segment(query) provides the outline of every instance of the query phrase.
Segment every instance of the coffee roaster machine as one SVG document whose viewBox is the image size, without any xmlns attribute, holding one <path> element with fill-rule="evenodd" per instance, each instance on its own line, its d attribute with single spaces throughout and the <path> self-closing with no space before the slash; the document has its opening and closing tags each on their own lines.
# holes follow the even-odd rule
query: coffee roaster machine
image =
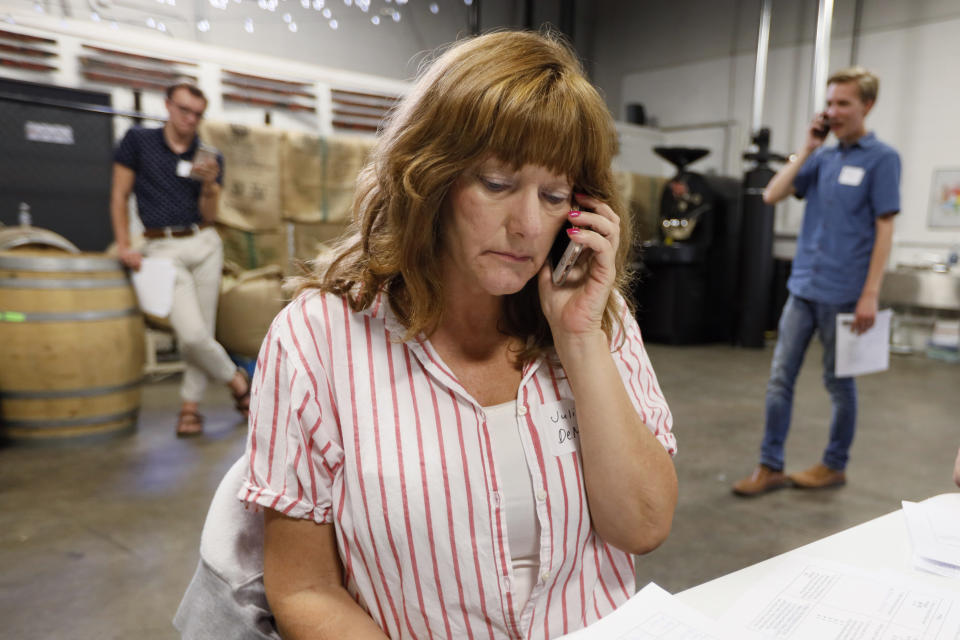
<svg viewBox="0 0 960 640">
<path fill-rule="evenodd" d="M 638 272 L 633 291 L 639 325 L 645 340 L 672 344 L 685 344 L 735 341 L 738 319 L 742 181 L 736 178 L 702 174 L 686 168 L 708 154 L 709 149 L 685 147 L 655 147 L 653 151 L 676 167 L 676 173 L 664 186 L 660 201 L 658 239 L 644 242 L 633 265 Z"/>
</svg>

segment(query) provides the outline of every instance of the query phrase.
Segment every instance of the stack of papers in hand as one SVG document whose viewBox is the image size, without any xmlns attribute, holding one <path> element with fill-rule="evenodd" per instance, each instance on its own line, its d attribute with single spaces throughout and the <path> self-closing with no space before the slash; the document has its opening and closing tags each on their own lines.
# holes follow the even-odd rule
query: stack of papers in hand
<svg viewBox="0 0 960 640">
<path fill-rule="evenodd" d="M 913 549 L 914 566 L 918 569 L 941 575 L 960 578 L 960 514 L 956 509 L 934 502 L 916 503 L 903 501 L 902 505 Z"/>
</svg>

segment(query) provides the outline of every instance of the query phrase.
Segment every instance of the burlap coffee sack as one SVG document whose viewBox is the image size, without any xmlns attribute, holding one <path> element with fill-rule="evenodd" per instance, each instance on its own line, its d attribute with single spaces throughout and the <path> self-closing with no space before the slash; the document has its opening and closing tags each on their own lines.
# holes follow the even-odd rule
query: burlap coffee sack
<svg viewBox="0 0 960 640">
<path fill-rule="evenodd" d="M 288 261 L 287 236 L 285 225 L 280 225 L 273 231 L 249 232 L 218 224 L 217 229 L 223 244 L 225 262 L 231 262 L 246 270 L 255 269 L 269 265 L 275 265 L 285 269 Z"/>
<path fill-rule="evenodd" d="M 293 231 L 293 255 L 289 265 L 291 274 L 300 273 L 307 262 L 314 260 L 331 250 L 334 242 L 344 235 L 350 223 L 343 222 L 319 223 L 291 223 Z"/>
<path fill-rule="evenodd" d="M 273 319 L 288 301 L 282 288 L 283 274 L 278 266 L 274 265 L 224 278 L 219 299 L 216 329 L 216 339 L 229 353 L 249 358 L 256 358 L 263 340 Z"/>
<path fill-rule="evenodd" d="M 283 210 L 282 215 L 285 220 L 301 222 L 315 222 L 323 219 L 321 204 L 322 167 L 319 140 L 319 136 L 307 133 L 289 132 L 283 141 L 281 148 L 282 175 L 281 180 Z"/>
<path fill-rule="evenodd" d="M 660 201 L 663 189 L 668 179 L 663 177 L 637 174 L 632 174 L 632 189 L 630 204 L 635 230 L 635 242 L 639 244 L 644 241 L 656 239 L 659 233 L 659 223 Z"/>
<path fill-rule="evenodd" d="M 224 181 L 217 221 L 243 231 L 274 231 L 281 223 L 281 147 L 285 132 L 265 127 L 254 127 L 217 122 L 204 121 L 201 127 L 201 139 L 206 143 L 215 147 L 223 154 L 225 167 Z"/>
</svg>

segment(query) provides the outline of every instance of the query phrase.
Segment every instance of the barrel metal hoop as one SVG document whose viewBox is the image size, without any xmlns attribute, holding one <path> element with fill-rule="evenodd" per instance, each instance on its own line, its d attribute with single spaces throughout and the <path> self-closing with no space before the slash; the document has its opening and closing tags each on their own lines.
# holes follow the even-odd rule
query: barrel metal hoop
<svg viewBox="0 0 960 640">
<path fill-rule="evenodd" d="M 99 396 L 120 392 L 135 388 L 141 385 L 145 378 L 140 378 L 134 381 L 116 385 L 76 389 L 56 390 L 0 390 L 0 398 L 5 399 L 56 399 L 90 397 Z"/>
<path fill-rule="evenodd" d="M 122 265 L 118 259 L 107 257 L 89 257 L 67 258 L 40 256 L 0 255 L 0 268 L 27 271 L 61 271 L 78 272 L 101 271 L 122 270 Z"/>
<path fill-rule="evenodd" d="M 80 322 L 105 320 L 137 315 L 141 313 L 138 307 L 113 310 L 99 310 L 68 312 L 25 312 L 0 310 L 0 323 L 36 323 L 59 322 Z"/>
<path fill-rule="evenodd" d="M 125 279 L 49 279 L 17 278 L 0 278 L 0 288 L 25 289 L 89 289 L 126 287 L 130 283 Z"/>
<path fill-rule="evenodd" d="M 48 246 L 65 250 L 73 254 L 80 253 L 80 250 L 72 243 L 65 239 L 56 237 L 50 237 L 46 235 L 35 237 L 27 236 L 15 238 L 0 244 L 0 249 L 5 250 L 9 250 L 24 246 L 37 245 Z"/>
<path fill-rule="evenodd" d="M 102 423 L 116 422 L 129 419 L 135 419 L 140 409 L 134 409 L 119 413 L 79 418 L 63 419 L 52 419 L 0 420 L 0 424 L 8 428 L 47 429 L 78 426 L 84 426 Z"/>
</svg>

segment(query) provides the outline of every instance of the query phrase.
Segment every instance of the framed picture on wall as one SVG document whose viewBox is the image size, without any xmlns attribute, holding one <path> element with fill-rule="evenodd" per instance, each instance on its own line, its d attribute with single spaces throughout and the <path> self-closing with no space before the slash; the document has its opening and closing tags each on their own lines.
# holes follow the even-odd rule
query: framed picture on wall
<svg viewBox="0 0 960 640">
<path fill-rule="evenodd" d="M 928 215 L 928 226 L 938 228 L 960 228 L 960 169 L 936 169 L 933 173 L 930 201 Z"/>
</svg>

